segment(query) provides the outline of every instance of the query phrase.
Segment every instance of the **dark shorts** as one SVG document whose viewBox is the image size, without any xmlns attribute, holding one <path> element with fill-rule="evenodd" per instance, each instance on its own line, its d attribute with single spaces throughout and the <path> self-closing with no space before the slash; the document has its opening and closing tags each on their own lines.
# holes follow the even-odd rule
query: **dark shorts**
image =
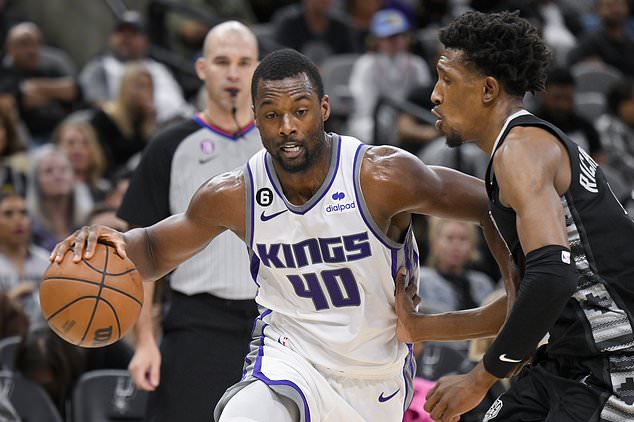
<svg viewBox="0 0 634 422">
<path fill-rule="evenodd" d="M 525 369 L 513 382 L 510 389 L 499 397 L 488 410 L 482 421 L 519 422 L 588 422 L 598 421 L 602 406 L 606 399 L 602 393 L 580 381 L 563 378 L 551 373 L 544 366 L 535 366 Z"/>
<path fill-rule="evenodd" d="M 228 387 L 240 380 L 245 356 L 248 350 L 254 320 L 258 314 L 256 305 L 254 300 L 235 301 L 221 299 L 208 294 L 188 296 L 173 291 L 170 308 L 163 321 L 163 336 L 160 347 L 162 356 L 160 386 L 149 396 L 146 421 L 157 422 L 185 421 L 190 422 L 208 422 L 213 420 L 213 411 L 217 402 Z"/>
</svg>

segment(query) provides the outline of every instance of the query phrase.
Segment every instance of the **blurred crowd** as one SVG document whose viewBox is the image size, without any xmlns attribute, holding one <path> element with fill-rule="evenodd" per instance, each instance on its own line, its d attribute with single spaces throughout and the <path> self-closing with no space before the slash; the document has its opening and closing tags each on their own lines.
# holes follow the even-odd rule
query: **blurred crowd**
<svg viewBox="0 0 634 422">
<path fill-rule="evenodd" d="M 482 178 L 489 158 L 470 144 L 454 150 L 446 147 L 429 114 L 435 75 L 435 62 L 441 48 L 437 40 L 438 30 L 454 17 L 472 8 L 482 11 L 515 10 L 535 24 L 553 51 L 553 65 L 544 91 L 526 98 L 530 111 L 556 125 L 587 150 L 605 170 L 614 193 L 625 208 L 634 209 L 634 5 L 631 0 L 257 0 L 159 0 L 74 2 L 72 11 L 65 0 L 0 0 L 0 307 L 0 337 L 23 336 L 16 367 L 47 390 L 62 416 L 73 383 L 82 371 L 103 367 L 126 368 L 132 352 L 124 345 L 111 352 L 111 357 L 98 356 L 67 345 L 49 333 L 39 311 L 38 286 L 54 245 L 80 226 L 94 222 L 125 230 L 127 225 L 115 215 L 136 163 L 157 130 L 188 118 L 205 107 L 202 83 L 195 77 L 193 63 L 200 55 L 205 35 L 214 24 L 233 17 L 247 24 L 257 36 L 261 55 L 282 47 L 293 47 L 318 63 L 333 110 L 327 129 L 358 137 L 366 143 L 399 145 L 429 164 L 446 165 Z M 423 264 L 420 295 L 429 312 L 476 307 L 499 289 L 499 275 L 476 229 L 465 224 L 422 218 L 416 221 Z M 432 382 L 444 373 L 466 371 L 478 358 L 478 344 L 459 343 L 446 345 L 428 344 L 417 347 L 420 377 Z M 425 421 L 425 414 L 413 410 L 405 416 L 410 421 Z M 478 420 L 478 407 L 460 420 Z"/>
</svg>

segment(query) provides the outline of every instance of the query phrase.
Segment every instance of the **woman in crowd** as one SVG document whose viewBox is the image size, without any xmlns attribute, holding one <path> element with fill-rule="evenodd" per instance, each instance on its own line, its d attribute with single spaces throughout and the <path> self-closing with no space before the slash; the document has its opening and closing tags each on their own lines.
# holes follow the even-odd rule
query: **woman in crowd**
<svg viewBox="0 0 634 422">
<path fill-rule="evenodd" d="M 42 323 L 43 320 L 39 304 L 39 285 L 49 264 L 47 251 L 33 244 L 31 240 L 31 221 L 24 198 L 14 193 L 0 193 L 0 290 L 4 292 L 22 308 L 32 324 Z"/>
<path fill-rule="evenodd" d="M 53 139 L 58 148 L 65 153 L 71 163 L 76 181 L 80 188 L 86 191 L 96 202 L 103 199 L 105 193 L 109 188 L 108 183 L 103 177 L 106 166 L 106 159 L 103 149 L 99 143 L 94 129 L 88 122 L 81 120 L 69 120 L 67 119 L 60 124 L 54 132 Z"/>
<path fill-rule="evenodd" d="M 108 161 L 106 174 L 111 175 L 118 168 L 125 165 L 134 155 L 141 152 L 156 129 L 156 112 L 154 104 L 152 75 L 141 63 L 127 65 L 118 94 L 114 101 L 108 102 L 91 118 L 90 123 L 95 128 L 99 141 L 105 150 Z"/>
<path fill-rule="evenodd" d="M 36 244 L 51 251 L 55 244 L 66 237 L 83 222 L 93 205 L 92 199 L 87 195 L 82 195 L 81 190 L 76 182 L 70 161 L 62 151 L 53 145 L 45 145 L 35 152 L 32 163 L 32 168 L 27 195 L 27 206 L 33 218 L 33 237 Z"/>
</svg>

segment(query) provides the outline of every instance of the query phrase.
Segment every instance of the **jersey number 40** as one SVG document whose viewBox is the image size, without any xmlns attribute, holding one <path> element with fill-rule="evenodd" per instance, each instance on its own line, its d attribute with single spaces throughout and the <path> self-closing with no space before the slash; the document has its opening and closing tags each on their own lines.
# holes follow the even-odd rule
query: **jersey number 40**
<svg viewBox="0 0 634 422">
<path fill-rule="evenodd" d="M 355 278 L 352 272 L 349 268 L 341 268 L 332 270 L 323 270 L 319 274 L 313 273 L 308 273 L 300 275 L 287 275 L 287 277 L 292 284 L 296 293 L 298 296 L 311 299 L 317 311 L 330 308 L 326 295 L 327 294 L 333 307 L 359 306 L 361 302 L 358 286 Z"/>
</svg>

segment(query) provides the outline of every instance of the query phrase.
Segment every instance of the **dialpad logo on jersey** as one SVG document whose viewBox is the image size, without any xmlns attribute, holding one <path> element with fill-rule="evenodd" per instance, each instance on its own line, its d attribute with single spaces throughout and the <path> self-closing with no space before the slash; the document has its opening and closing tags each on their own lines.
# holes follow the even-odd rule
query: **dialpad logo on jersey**
<svg viewBox="0 0 634 422">
<path fill-rule="evenodd" d="M 324 214 L 334 214 L 351 212 L 356 210 L 356 205 L 355 201 L 346 201 L 346 194 L 343 192 L 336 192 L 331 195 L 331 199 L 336 202 L 329 202 L 325 203 L 324 208 Z"/>
<path fill-rule="evenodd" d="M 503 406 L 503 402 L 498 398 L 491 406 L 487 412 L 486 413 L 483 419 L 483 422 L 486 422 L 491 420 L 495 418 L 499 413 Z"/>
</svg>

